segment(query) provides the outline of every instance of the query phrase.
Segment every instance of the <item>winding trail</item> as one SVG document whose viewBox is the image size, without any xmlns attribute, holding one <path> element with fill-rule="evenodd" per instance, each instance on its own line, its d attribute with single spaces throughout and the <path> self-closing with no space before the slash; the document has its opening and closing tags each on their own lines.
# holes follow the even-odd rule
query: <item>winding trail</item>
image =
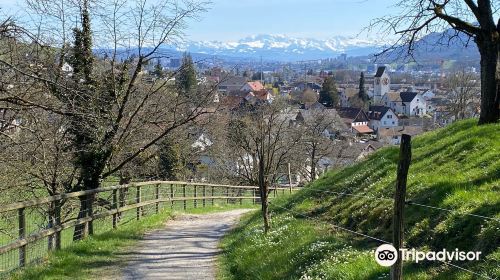
<svg viewBox="0 0 500 280">
<path fill-rule="evenodd" d="M 122 271 L 121 279 L 215 279 L 215 260 L 220 251 L 218 244 L 222 236 L 236 224 L 242 214 L 252 210 L 243 209 L 202 215 L 183 215 L 166 223 L 166 228 L 149 233 L 127 255 L 127 265 Z"/>
</svg>

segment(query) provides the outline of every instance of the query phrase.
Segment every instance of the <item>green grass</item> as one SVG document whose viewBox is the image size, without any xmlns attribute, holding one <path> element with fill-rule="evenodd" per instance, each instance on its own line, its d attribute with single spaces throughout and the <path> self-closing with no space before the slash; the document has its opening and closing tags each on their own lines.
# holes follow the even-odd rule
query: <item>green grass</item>
<svg viewBox="0 0 500 280">
<path fill-rule="evenodd" d="M 236 230 L 223 239 L 222 246 L 224 253 L 220 259 L 219 279 L 389 279 L 389 269 L 379 266 L 374 260 L 373 251 L 380 243 L 337 229 L 331 225 L 336 225 L 385 240 L 392 240 L 392 197 L 394 193 L 398 155 L 398 147 L 383 148 L 364 161 L 344 169 L 330 172 L 290 198 L 276 200 L 271 210 L 272 220 L 272 231 L 267 235 L 263 234 L 260 214 L 248 215 Z M 492 278 L 500 278 L 500 223 L 465 215 L 472 214 L 487 216 L 500 219 L 500 124 L 477 127 L 475 120 L 468 120 L 437 131 L 431 132 L 412 140 L 413 154 L 408 181 L 407 198 L 417 203 L 457 210 L 452 213 L 412 206 L 405 206 L 405 247 L 410 248 L 419 248 L 427 250 L 458 249 L 466 251 L 482 251 L 482 259 L 478 262 L 453 262 L 455 264 Z M 405 263 L 405 279 L 479 279 L 469 273 L 433 261 L 416 264 Z M 350 193 L 362 196 L 339 195 L 330 192 Z M 389 198 L 385 200 L 371 199 L 367 197 Z"/>
<path fill-rule="evenodd" d="M 145 232 L 162 227 L 169 218 L 183 213 L 198 214 L 204 214 L 243 208 L 256 208 L 257 206 L 248 201 L 241 204 L 228 204 L 215 202 L 213 206 L 207 202 L 206 208 L 202 208 L 201 200 L 196 208 L 189 208 L 185 211 L 165 209 L 158 214 L 145 217 L 139 221 L 133 220 L 125 224 L 118 227 L 118 229 L 105 232 L 101 234 L 97 234 L 82 241 L 76 242 L 61 250 L 51 254 L 43 260 L 40 264 L 31 266 L 17 271 L 9 275 L 3 275 L 14 280 L 23 280 L 42 279 L 46 280 L 55 279 L 97 279 L 101 278 L 102 274 L 109 275 L 106 271 L 112 269 L 119 273 L 123 261 L 120 258 L 118 253 L 123 251 L 137 243 L 141 239 Z M 128 211 L 132 214 L 135 215 L 135 211 Z"/>
</svg>

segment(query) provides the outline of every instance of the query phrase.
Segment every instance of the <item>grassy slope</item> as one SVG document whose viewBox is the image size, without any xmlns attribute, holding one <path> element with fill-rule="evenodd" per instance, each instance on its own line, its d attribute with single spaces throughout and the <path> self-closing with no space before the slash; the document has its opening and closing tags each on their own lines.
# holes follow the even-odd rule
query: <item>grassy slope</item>
<svg viewBox="0 0 500 280">
<path fill-rule="evenodd" d="M 225 253 L 221 259 L 220 279 L 388 279 L 389 269 L 376 265 L 371 251 L 380 244 L 343 231 L 335 230 L 331 223 L 386 240 L 391 240 L 392 201 L 340 195 L 326 192 L 344 192 L 375 197 L 391 198 L 394 192 L 398 152 L 398 147 L 382 149 L 362 162 L 342 170 L 329 173 L 288 200 L 276 201 L 272 211 L 273 231 L 265 237 L 262 232 L 260 217 L 256 215 L 249 216 L 242 225 L 225 238 L 222 245 Z M 483 252 L 482 261 L 456 264 L 493 278 L 500 277 L 500 223 L 462 215 L 468 213 L 500 218 L 500 124 L 476 127 L 474 120 L 456 123 L 447 128 L 426 134 L 413 140 L 413 158 L 408 181 L 408 198 L 418 203 L 458 210 L 452 213 L 412 206 L 406 206 L 406 247 L 442 250 L 443 248 L 479 251 Z M 471 274 L 449 267 L 433 263 L 405 264 L 405 279 L 476 279 Z M 303 214 L 313 218 L 304 218 Z"/>
</svg>

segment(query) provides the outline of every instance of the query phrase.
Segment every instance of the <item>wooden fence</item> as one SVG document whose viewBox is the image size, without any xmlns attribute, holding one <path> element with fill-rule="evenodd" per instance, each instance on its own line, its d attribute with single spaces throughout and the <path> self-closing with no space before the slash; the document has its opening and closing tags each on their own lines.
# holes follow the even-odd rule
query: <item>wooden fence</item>
<svg viewBox="0 0 500 280">
<path fill-rule="evenodd" d="M 178 210 L 184 210 L 191 208 L 211 206 L 215 204 L 256 204 L 260 198 L 257 187 L 249 186 L 236 186 L 186 182 L 168 181 L 151 181 L 131 184 L 103 187 L 98 189 L 68 193 L 4 205 L 0 210 L 0 273 L 4 273 L 42 259 L 52 250 L 57 250 L 70 245 L 73 241 L 85 238 L 88 234 L 104 232 L 115 228 L 132 220 L 138 220 L 147 215 L 157 213 L 163 208 L 167 207 Z M 281 188 L 277 187 L 271 190 L 271 198 L 282 194 L 293 192 L 293 188 Z"/>
</svg>

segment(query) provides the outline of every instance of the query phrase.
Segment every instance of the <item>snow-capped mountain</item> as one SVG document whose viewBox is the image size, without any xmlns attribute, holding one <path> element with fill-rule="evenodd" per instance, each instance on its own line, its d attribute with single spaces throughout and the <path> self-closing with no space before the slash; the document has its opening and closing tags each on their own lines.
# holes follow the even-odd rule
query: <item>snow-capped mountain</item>
<svg viewBox="0 0 500 280">
<path fill-rule="evenodd" d="M 359 56 L 372 54 L 380 50 L 386 43 L 378 41 L 365 39 L 342 37 L 340 36 L 325 40 L 289 37 L 284 35 L 258 35 L 249 37 L 233 42 L 209 41 L 187 42 L 174 48 L 178 51 L 185 51 L 210 55 L 216 55 L 246 58 L 259 58 L 285 61 L 315 59 L 335 57 L 344 53 L 350 56 Z"/>
</svg>

